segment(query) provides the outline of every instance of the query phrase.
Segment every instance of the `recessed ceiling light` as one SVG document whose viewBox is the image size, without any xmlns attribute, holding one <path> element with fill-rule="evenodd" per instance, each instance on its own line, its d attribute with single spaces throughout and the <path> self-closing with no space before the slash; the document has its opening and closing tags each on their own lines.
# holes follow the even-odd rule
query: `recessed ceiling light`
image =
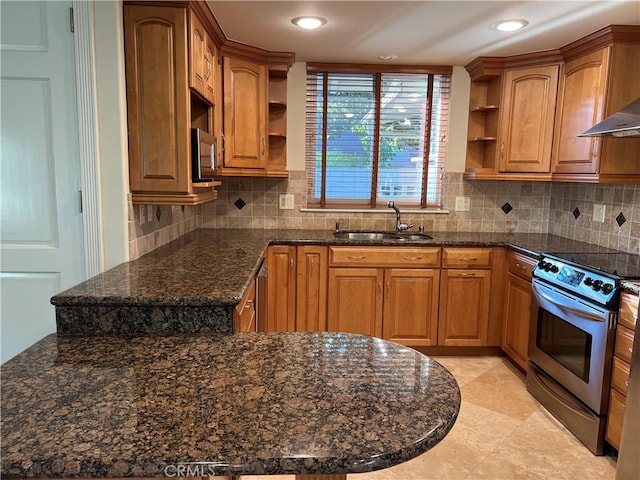
<svg viewBox="0 0 640 480">
<path fill-rule="evenodd" d="M 491 27 L 499 31 L 510 32 L 518 30 L 528 25 L 528 23 L 526 20 L 518 19 L 511 20 L 507 20 L 496 23 Z"/>
<path fill-rule="evenodd" d="M 398 58 L 397 55 L 393 54 L 389 54 L 391 55 L 382 55 L 378 56 L 378 59 L 387 61 L 396 59 Z"/>
<path fill-rule="evenodd" d="M 300 17 L 292 18 L 291 22 L 296 25 L 302 28 L 311 30 L 319 27 L 327 23 L 327 19 L 322 17 L 314 16 L 304 16 Z"/>
</svg>

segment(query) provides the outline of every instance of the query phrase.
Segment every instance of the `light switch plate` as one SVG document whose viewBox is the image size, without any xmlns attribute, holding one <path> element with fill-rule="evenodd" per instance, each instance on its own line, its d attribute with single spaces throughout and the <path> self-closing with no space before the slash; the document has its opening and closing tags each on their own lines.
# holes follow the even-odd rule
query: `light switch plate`
<svg viewBox="0 0 640 480">
<path fill-rule="evenodd" d="M 292 194 L 282 194 L 280 195 L 279 196 L 279 208 L 282 209 L 291 210 L 289 209 L 294 209 L 294 195 Z"/>
<path fill-rule="evenodd" d="M 605 216 L 606 206 L 602 204 L 594 204 L 593 217 L 593 221 L 597 222 L 604 223 L 605 219 Z"/>
<path fill-rule="evenodd" d="M 470 209 L 470 197 L 456 197 L 455 204 L 455 211 L 469 211 Z"/>
</svg>

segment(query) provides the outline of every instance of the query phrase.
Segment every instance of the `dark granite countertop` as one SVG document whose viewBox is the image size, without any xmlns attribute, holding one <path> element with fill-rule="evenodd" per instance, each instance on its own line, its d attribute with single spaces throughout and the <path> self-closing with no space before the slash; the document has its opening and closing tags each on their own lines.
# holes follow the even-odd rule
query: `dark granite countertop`
<svg viewBox="0 0 640 480">
<path fill-rule="evenodd" d="M 393 240 L 371 241 L 336 239 L 331 231 L 305 230 L 251 230 L 199 229 L 134 261 L 122 264 L 53 297 L 51 302 L 57 306 L 68 306 L 92 304 L 105 306 L 124 305 L 146 305 L 201 306 L 206 305 L 233 306 L 239 302 L 269 243 L 302 245 L 306 244 L 341 245 L 466 246 L 508 246 L 531 255 L 538 255 L 543 252 L 555 253 L 566 252 L 615 252 L 613 250 L 548 234 L 520 234 L 464 232 L 434 232 L 434 240 L 403 241 Z"/>
<path fill-rule="evenodd" d="M 1 473 L 3 477 L 163 477 L 188 463 L 193 476 L 256 474 L 324 474 L 372 471 L 404 462 L 433 447 L 451 430 L 460 407 L 460 391 L 454 378 L 435 361 L 405 346 L 366 336 L 335 333 L 278 333 L 264 334 L 119 336 L 49 336 L 2 365 L 2 424 Z"/>
</svg>

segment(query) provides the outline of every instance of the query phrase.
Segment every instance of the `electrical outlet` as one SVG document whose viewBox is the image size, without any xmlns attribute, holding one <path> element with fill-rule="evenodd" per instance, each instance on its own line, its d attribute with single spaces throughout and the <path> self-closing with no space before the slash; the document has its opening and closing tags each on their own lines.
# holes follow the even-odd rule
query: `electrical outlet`
<svg viewBox="0 0 640 480">
<path fill-rule="evenodd" d="M 294 209 L 294 195 L 292 194 L 282 194 L 280 195 L 279 196 L 279 208 L 285 210 L 283 209 L 289 210 Z"/>
<path fill-rule="evenodd" d="M 594 204 L 593 217 L 593 221 L 597 222 L 604 223 L 605 219 L 605 213 L 606 209 L 605 205 L 601 204 Z"/>
<path fill-rule="evenodd" d="M 456 197 L 455 204 L 455 211 L 469 211 L 470 209 L 470 197 Z"/>
</svg>

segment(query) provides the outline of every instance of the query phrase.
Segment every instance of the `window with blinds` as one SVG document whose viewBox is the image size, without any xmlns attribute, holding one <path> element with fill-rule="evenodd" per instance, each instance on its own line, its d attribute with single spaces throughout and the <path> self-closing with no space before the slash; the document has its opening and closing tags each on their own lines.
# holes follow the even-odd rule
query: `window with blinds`
<svg viewBox="0 0 640 480">
<path fill-rule="evenodd" d="M 348 208 L 385 206 L 390 199 L 399 205 L 427 208 L 442 207 L 442 183 L 446 155 L 450 86 L 450 67 L 448 73 L 410 73 L 330 71 L 310 63 L 307 68 L 306 149 L 307 198 L 309 207 L 321 207 Z"/>
</svg>

